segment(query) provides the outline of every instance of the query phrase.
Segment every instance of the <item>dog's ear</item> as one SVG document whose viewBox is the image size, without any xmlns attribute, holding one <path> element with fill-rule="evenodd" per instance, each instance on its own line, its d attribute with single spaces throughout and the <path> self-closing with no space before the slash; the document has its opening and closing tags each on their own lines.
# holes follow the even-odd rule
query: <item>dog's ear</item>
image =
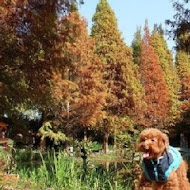
<svg viewBox="0 0 190 190">
<path fill-rule="evenodd" d="M 164 135 L 163 133 L 162 138 L 165 148 L 165 150 L 168 151 L 169 149 L 169 139 L 167 135 L 165 133 Z"/>
</svg>

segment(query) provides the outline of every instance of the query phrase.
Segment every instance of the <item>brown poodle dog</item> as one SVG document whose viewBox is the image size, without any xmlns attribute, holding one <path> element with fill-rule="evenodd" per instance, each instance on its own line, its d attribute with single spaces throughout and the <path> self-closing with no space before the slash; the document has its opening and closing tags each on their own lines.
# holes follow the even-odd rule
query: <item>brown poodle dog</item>
<svg viewBox="0 0 190 190">
<path fill-rule="evenodd" d="M 137 146 L 137 150 L 143 153 L 143 157 L 142 166 L 143 170 L 138 186 L 138 190 L 190 190 L 190 185 L 187 176 L 188 167 L 186 162 L 183 159 L 178 151 L 174 147 L 169 146 L 169 140 L 167 135 L 163 133 L 159 130 L 154 128 L 149 128 L 144 130 L 140 134 L 140 141 Z"/>
</svg>

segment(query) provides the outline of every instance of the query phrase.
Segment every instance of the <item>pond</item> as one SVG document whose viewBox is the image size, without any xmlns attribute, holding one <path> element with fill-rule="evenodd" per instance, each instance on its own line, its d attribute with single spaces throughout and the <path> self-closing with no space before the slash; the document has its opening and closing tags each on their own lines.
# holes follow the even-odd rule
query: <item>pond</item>
<svg viewBox="0 0 190 190">
<path fill-rule="evenodd" d="M 17 166 L 17 170 L 21 178 L 26 178 L 33 181 L 34 180 L 36 184 L 46 184 L 45 188 L 50 187 L 54 187 L 56 183 L 59 185 L 55 188 L 59 189 L 58 186 L 64 187 L 64 186 L 69 189 L 77 189 L 73 187 L 73 186 L 69 188 L 66 186 L 74 180 L 77 184 L 79 183 L 86 188 L 80 187 L 82 189 L 93 189 L 94 186 L 94 190 L 101 189 L 122 189 L 132 189 L 134 173 L 132 172 L 132 168 L 130 164 L 126 160 L 116 159 L 105 159 L 87 158 L 86 162 L 80 157 L 70 157 L 61 153 L 55 154 L 57 155 L 44 154 L 41 159 L 27 161 L 27 155 L 25 161 L 18 160 L 16 164 Z M 39 158 L 37 155 L 35 158 Z M 72 182 L 73 185 L 75 182 Z"/>
</svg>

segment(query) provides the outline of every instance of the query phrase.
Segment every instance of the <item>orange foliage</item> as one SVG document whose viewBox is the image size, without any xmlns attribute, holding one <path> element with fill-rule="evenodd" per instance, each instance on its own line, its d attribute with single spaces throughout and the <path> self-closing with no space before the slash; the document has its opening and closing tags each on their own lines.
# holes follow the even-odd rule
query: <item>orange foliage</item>
<svg viewBox="0 0 190 190">
<path fill-rule="evenodd" d="M 148 126 L 158 125 L 159 127 L 163 127 L 165 119 L 167 118 L 168 113 L 170 105 L 169 98 L 169 92 L 167 88 L 166 83 L 164 79 L 164 75 L 160 65 L 159 60 L 157 56 L 154 51 L 153 47 L 151 45 L 151 41 L 147 24 L 146 23 L 145 29 L 145 33 L 141 46 L 140 66 L 141 78 L 142 85 L 144 86 L 145 90 L 145 100 L 147 104 L 147 107 L 145 115 L 145 125 Z"/>
<path fill-rule="evenodd" d="M 63 34 L 62 40 L 65 41 L 64 46 L 64 59 L 66 64 L 61 68 L 53 73 L 52 82 L 53 86 L 52 91 L 52 95 L 56 103 L 56 105 L 60 105 L 59 115 L 60 121 L 64 122 L 66 126 L 74 126 L 78 124 L 84 127 L 90 127 L 96 125 L 97 120 L 103 117 L 103 113 L 102 109 L 104 104 L 105 96 L 105 92 L 104 87 L 102 83 L 102 64 L 98 57 L 93 53 L 94 49 L 94 40 L 88 36 L 86 27 L 83 22 L 80 18 L 78 13 L 74 12 L 68 15 L 68 17 L 63 19 L 60 27 Z"/>
</svg>

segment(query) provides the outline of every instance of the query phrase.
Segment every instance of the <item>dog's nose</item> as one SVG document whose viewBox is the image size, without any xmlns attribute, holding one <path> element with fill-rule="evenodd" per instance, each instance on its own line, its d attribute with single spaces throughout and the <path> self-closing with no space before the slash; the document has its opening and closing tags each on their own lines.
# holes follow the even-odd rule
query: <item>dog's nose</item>
<svg viewBox="0 0 190 190">
<path fill-rule="evenodd" d="M 148 146 L 144 144 L 143 143 L 142 147 L 144 150 L 148 150 Z"/>
</svg>

